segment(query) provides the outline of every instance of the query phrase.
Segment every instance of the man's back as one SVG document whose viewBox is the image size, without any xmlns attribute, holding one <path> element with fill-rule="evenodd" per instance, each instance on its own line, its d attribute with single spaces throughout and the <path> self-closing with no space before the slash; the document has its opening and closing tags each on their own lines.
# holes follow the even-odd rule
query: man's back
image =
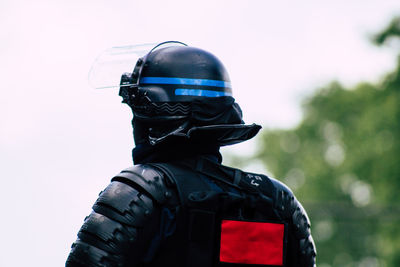
<svg viewBox="0 0 400 267">
<path fill-rule="evenodd" d="M 265 266 L 313 266 L 315 255 L 307 218 L 305 212 L 289 190 L 281 183 L 263 175 L 246 173 L 239 170 L 226 167 L 206 157 L 185 159 L 168 163 L 150 163 L 135 166 L 125 170 L 113 178 L 111 184 L 103 191 L 93 207 L 94 211 L 86 220 L 78 235 L 79 239 L 75 244 L 68 260 L 67 266 L 77 266 L 78 259 L 85 266 L 100 266 L 101 262 L 109 266 L 161 266 L 230 266 L 248 266 L 254 264 Z M 255 231 L 246 233 L 247 227 Z M 304 253 L 299 253 L 301 245 Z"/>
</svg>

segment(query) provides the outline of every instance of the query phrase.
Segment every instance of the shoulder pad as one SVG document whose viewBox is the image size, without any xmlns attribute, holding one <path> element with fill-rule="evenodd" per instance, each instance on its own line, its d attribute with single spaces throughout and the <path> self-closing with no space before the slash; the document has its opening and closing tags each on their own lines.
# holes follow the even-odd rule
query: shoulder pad
<svg viewBox="0 0 400 267">
<path fill-rule="evenodd" d="M 286 219 L 290 218 L 294 212 L 298 203 L 297 199 L 295 199 L 294 195 L 292 192 L 286 185 L 279 181 L 273 178 L 270 178 L 270 179 L 276 190 L 275 202 L 275 206 L 279 211 L 285 220 Z"/>
<path fill-rule="evenodd" d="M 289 187 L 280 181 L 274 178 L 269 177 L 269 178 L 275 187 L 277 191 L 284 191 L 288 193 L 289 194 L 293 195 L 293 193 Z"/>
<path fill-rule="evenodd" d="M 283 218 L 284 219 L 292 221 L 296 230 L 296 234 L 298 238 L 307 238 L 310 234 L 310 221 L 306 212 L 301 204 L 295 197 L 291 190 L 287 186 L 281 182 L 275 179 L 271 179 L 277 190 L 276 207 Z"/>
<path fill-rule="evenodd" d="M 100 193 L 99 197 L 93 206 L 93 210 L 114 220 L 132 226 L 141 227 L 153 211 L 153 200 L 146 194 L 139 193 L 137 189 L 119 181 L 112 181 L 107 187 L 107 188 Z"/>
<path fill-rule="evenodd" d="M 276 188 L 277 194 L 276 199 L 275 206 L 279 213 L 283 218 L 285 220 L 293 224 L 294 232 L 295 237 L 299 240 L 300 244 L 301 258 L 302 264 L 299 266 L 315 266 L 315 262 L 316 250 L 314 242 L 311 233 L 310 227 L 311 227 L 309 218 L 305 210 L 299 201 L 295 197 L 291 190 L 287 186 L 281 182 L 275 179 L 270 178 Z"/>
<path fill-rule="evenodd" d="M 145 165 L 136 165 L 122 171 L 111 180 L 114 181 L 120 181 L 125 182 L 136 188 L 147 193 L 154 200 L 159 203 L 164 203 L 171 195 L 171 193 L 165 185 L 163 177 L 164 178 L 163 174 L 154 169 L 149 166 Z"/>
</svg>

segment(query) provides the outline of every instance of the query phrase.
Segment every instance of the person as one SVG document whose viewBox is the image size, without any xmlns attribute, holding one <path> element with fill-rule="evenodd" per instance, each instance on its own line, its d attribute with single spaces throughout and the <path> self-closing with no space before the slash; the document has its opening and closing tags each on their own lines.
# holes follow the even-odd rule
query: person
<svg viewBox="0 0 400 267">
<path fill-rule="evenodd" d="M 245 125 L 242 119 L 242 111 L 232 96 L 232 90 L 228 73 L 219 59 L 209 52 L 177 42 L 167 42 L 168 46 L 158 45 L 137 61 L 133 73 L 124 73 L 121 78 L 120 91 L 123 101 L 132 109 L 135 146 L 132 153 L 134 166 L 124 170 L 113 178 L 94 204 L 92 213 L 85 219 L 66 261 L 66 266 L 172 266 L 176 267 L 241 266 L 315 266 L 316 251 L 310 230 L 310 223 L 305 211 L 288 187 L 277 180 L 261 174 L 251 173 L 222 165 L 222 158 L 219 150 L 221 146 L 236 144 L 254 137 L 262 127 L 256 124 Z"/>
</svg>

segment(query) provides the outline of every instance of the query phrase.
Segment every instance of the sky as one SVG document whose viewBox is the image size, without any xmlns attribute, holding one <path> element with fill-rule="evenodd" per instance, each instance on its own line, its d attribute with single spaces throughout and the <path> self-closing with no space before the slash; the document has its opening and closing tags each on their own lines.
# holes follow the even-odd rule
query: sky
<svg viewBox="0 0 400 267">
<path fill-rule="evenodd" d="M 119 171 L 131 165 L 131 150 L 133 146 L 130 109 L 123 106 L 116 90 L 95 90 L 88 85 L 88 73 L 96 57 L 108 47 L 176 40 L 210 51 L 222 60 L 230 75 L 235 98 L 242 108 L 245 122 L 262 124 L 265 129 L 295 127 L 301 120 L 301 101 L 316 89 L 336 79 L 350 87 L 361 81 L 376 82 L 395 66 L 395 50 L 374 47 L 369 41 L 372 35 L 384 27 L 394 15 L 400 15 L 400 2 L 396 0 L 277 1 L 261 0 L 237 1 L 230 0 L 168 1 L 99 0 L 95 1 L 25 0 L 1 0 L 0 5 L 0 91 L 0 175 L 3 185 L 0 200 L 2 212 L 0 223 L 2 234 L 0 266 L 62 266 L 84 218 L 88 214 L 99 193 Z M 258 147 L 255 140 L 240 145 L 224 149 L 224 153 L 251 154 Z"/>
</svg>

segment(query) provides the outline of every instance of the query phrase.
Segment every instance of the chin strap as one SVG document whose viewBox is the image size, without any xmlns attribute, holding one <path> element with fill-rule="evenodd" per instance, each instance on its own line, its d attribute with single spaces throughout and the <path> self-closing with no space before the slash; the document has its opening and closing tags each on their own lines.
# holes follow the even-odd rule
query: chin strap
<svg viewBox="0 0 400 267">
<path fill-rule="evenodd" d="M 169 133 L 166 134 L 161 137 L 155 137 L 151 136 L 151 131 L 150 131 L 148 139 L 150 144 L 154 146 L 155 145 L 163 141 L 169 137 L 173 136 L 182 137 L 189 139 L 189 137 L 186 132 L 191 122 L 187 121 L 185 122 L 177 128 Z"/>
</svg>

